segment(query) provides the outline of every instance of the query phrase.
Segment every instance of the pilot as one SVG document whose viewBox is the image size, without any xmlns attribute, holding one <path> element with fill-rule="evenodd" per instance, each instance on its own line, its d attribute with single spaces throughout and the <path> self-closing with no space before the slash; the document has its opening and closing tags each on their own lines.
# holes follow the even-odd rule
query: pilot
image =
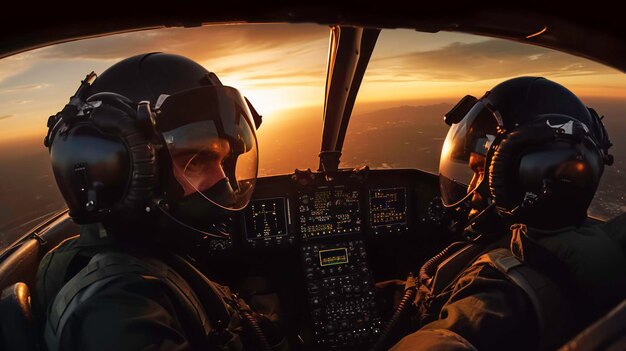
<svg viewBox="0 0 626 351">
<path fill-rule="evenodd" d="M 44 344 L 48 350 L 157 350 L 166 349 L 255 350 L 284 349 L 288 346 L 274 321 L 256 312 L 228 288 L 212 282 L 191 263 L 189 248 L 211 238 L 229 239 L 228 213 L 245 207 L 253 192 L 257 174 L 257 144 L 255 132 L 260 123 L 260 116 L 236 89 L 222 85 L 217 76 L 193 61 L 177 55 L 150 53 L 122 60 L 98 76 L 89 74 L 64 109 L 49 119 L 45 144 L 49 149 L 55 179 L 68 206 L 71 218 L 80 225 L 80 235 L 63 241 L 42 259 L 37 275 L 37 304 L 43 317 Z"/>
<path fill-rule="evenodd" d="M 467 95 L 446 115 L 445 122 L 451 126 L 443 146 L 439 169 L 441 196 L 444 206 L 463 212 L 463 204 L 470 203 L 467 226 L 460 239 L 421 267 L 415 304 L 418 323 L 415 332 L 406 336 L 394 346 L 392 350 L 522 350 L 555 349 L 626 297 L 626 213 L 604 223 L 589 223 L 587 210 L 597 189 L 605 165 L 614 162 L 608 152 L 611 144 L 601 120 L 593 109 L 587 107 L 568 89 L 547 79 L 534 77 L 520 77 L 503 82 L 479 99 Z"/>
</svg>

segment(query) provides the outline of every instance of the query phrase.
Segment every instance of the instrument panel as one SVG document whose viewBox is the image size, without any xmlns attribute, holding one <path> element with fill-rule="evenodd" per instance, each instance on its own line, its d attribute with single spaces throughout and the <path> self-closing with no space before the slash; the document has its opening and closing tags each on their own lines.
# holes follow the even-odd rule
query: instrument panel
<svg viewBox="0 0 626 351">
<path fill-rule="evenodd" d="M 298 239 L 305 240 L 363 233 L 367 232 L 375 236 L 406 232 L 409 228 L 408 190 L 404 187 L 370 189 L 366 191 L 367 201 L 363 201 L 363 192 L 359 190 L 348 190 L 344 186 L 334 187 L 323 186 L 297 196 L 293 212 L 290 206 L 293 201 L 286 197 L 253 199 L 243 213 L 243 235 L 247 244 L 254 246 L 280 246 L 286 243 L 294 243 L 294 231 L 298 231 Z M 366 203 L 365 209 L 361 209 L 364 202 Z M 290 229 L 292 223 L 296 225 Z"/>
<path fill-rule="evenodd" d="M 377 171 L 372 172 L 366 179 L 356 179 L 347 172 L 343 177 L 339 176 L 332 182 L 322 181 L 320 177 L 305 184 L 284 176 L 282 184 L 275 186 L 275 182 L 265 185 L 259 180 L 255 196 L 242 214 L 241 229 L 244 245 L 248 247 L 279 247 L 296 243 L 296 242 L 351 235 L 364 235 L 374 237 L 381 237 L 408 232 L 418 209 L 413 194 L 414 184 L 406 176 L 391 180 L 386 177 L 379 179 Z M 397 172 L 393 171 L 378 171 L 386 173 Z"/>
<path fill-rule="evenodd" d="M 287 289 L 296 281 L 300 289 L 286 294 L 298 298 L 298 307 L 306 305 L 294 326 L 299 334 L 304 330 L 305 343 L 315 346 L 310 350 L 358 350 L 376 341 L 382 331 L 384 317 L 375 295 L 375 281 L 393 278 L 399 267 L 408 266 L 402 260 L 414 261 L 413 256 L 423 249 L 419 244 L 420 218 L 425 215 L 428 203 L 438 193 L 437 176 L 416 170 L 395 170 L 352 171 L 342 170 L 330 177 L 311 171 L 297 171 L 293 174 L 259 178 L 253 198 L 245 209 L 233 215 L 231 245 L 221 245 L 222 252 L 212 252 L 207 256 L 227 259 L 240 265 L 233 272 L 251 272 L 288 280 Z"/>
<path fill-rule="evenodd" d="M 306 241 L 354 235 L 361 235 L 367 240 L 383 239 L 412 232 L 418 227 L 421 219 L 427 216 L 428 203 L 438 194 L 437 177 L 432 174 L 413 169 L 371 170 L 365 176 L 354 171 L 341 170 L 330 182 L 319 173 L 298 171 L 294 174 L 259 178 L 251 201 L 245 209 L 236 213 L 225 213 L 224 216 L 231 217 L 230 238 L 222 239 L 218 245 L 209 245 L 209 257 L 219 258 L 238 253 L 244 254 L 251 249 L 255 250 L 288 248 Z M 305 182 L 302 178 L 301 173 L 307 173 Z"/>
</svg>

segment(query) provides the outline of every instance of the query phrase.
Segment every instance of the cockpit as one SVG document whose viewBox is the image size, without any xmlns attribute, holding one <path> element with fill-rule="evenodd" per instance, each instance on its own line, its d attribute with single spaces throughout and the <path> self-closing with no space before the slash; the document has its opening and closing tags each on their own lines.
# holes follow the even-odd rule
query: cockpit
<svg viewBox="0 0 626 351">
<path fill-rule="evenodd" d="M 614 145 L 615 165 L 607 168 L 589 213 L 589 221 L 601 222 L 624 212 L 626 142 L 620 137 L 626 130 L 623 111 L 626 106 L 626 79 L 622 72 L 626 67 L 608 49 L 594 54 L 559 44 L 569 25 L 554 28 L 535 19 L 508 31 L 468 22 L 459 24 L 460 34 L 452 27 L 425 23 L 411 29 L 391 29 L 391 25 L 272 23 L 222 25 L 214 24 L 191 28 L 161 28 L 90 38 L 66 37 L 67 43 L 48 45 L 61 39 L 40 39 L 35 50 L 25 51 L 34 44 L 1 48 L 0 73 L 0 167 L 0 209 L 0 288 L 24 281 L 33 291 L 38 263 L 45 254 L 65 239 L 79 234 L 77 225 L 71 221 L 51 173 L 47 150 L 41 145 L 48 115 L 63 106 L 74 85 L 88 70 L 101 70 L 131 53 L 162 51 L 190 55 L 217 74 L 225 85 L 237 86 L 264 118 L 257 132 L 259 153 L 258 178 L 247 207 L 237 211 L 218 210 L 199 225 L 206 234 L 184 242 L 185 256 L 210 279 L 227 286 L 243 297 L 256 295 L 279 301 L 280 310 L 274 311 L 284 322 L 291 345 L 297 350 L 381 350 L 391 347 L 401 331 L 387 328 L 394 317 L 394 302 L 381 297 L 376 287 L 385 282 L 405 281 L 409 275 L 418 275 L 420 267 L 458 237 L 464 212 L 443 207 L 437 169 L 447 129 L 442 117 L 466 94 L 478 95 L 499 80 L 526 75 L 547 76 L 571 88 L 602 115 Z M 606 36 L 606 42 L 615 43 L 622 53 L 626 44 Z"/>
</svg>

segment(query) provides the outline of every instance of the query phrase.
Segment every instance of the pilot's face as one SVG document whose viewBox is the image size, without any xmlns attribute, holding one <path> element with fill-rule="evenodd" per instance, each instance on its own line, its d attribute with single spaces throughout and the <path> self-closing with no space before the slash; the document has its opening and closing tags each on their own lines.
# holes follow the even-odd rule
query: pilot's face
<svg viewBox="0 0 626 351">
<path fill-rule="evenodd" d="M 202 192 L 209 189 L 218 182 L 226 177 L 222 165 L 223 160 L 230 154 L 230 146 L 229 142 L 220 138 L 212 140 L 201 149 L 199 150 L 195 148 L 187 149 L 179 149 L 171 155 L 174 165 L 174 175 L 184 190 L 184 196 L 190 195 L 196 192 Z"/>
<path fill-rule="evenodd" d="M 468 187 L 468 193 L 474 190 L 482 181 L 484 177 L 485 171 L 485 164 L 486 160 L 485 156 L 477 153 L 472 152 L 469 159 L 469 166 L 474 173 L 472 178 Z M 473 194 L 471 201 L 471 209 L 469 214 L 469 218 L 472 218 L 478 214 L 487 206 L 486 199 L 483 198 L 477 190 Z"/>
</svg>

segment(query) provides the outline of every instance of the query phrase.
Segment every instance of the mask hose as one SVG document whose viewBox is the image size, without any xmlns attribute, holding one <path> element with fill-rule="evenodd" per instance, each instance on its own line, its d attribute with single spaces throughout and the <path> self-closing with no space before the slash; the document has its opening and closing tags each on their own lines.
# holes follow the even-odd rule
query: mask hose
<svg viewBox="0 0 626 351">
<path fill-rule="evenodd" d="M 407 313 L 415 297 L 417 290 L 415 279 L 410 273 L 405 284 L 405 292 L 400 302 L 396 308 L 391 318 L 375 344 L 369 351 L 380 351 L 388 349 L 388 345 L 393 332 L 399 323 Z"/>
<path fill-rule="evenodd" d="M 439 265 L 442 262 L 458 251 L 458 250 L 466 245 L 466 243 L 460 242 L 456 242 L 451 244 L 436 255 L 425 262 L 422 266 L 419 271 L 418 278 L 419 283 L 423 285 L 427 284 L 428 280 L 430 280 L 436 272 L 436 269 Z"/>
<path fill-rule="evenodd" d="M 243 323 L 251 333 L 262 351 L 271 351 L 272 349 L 264 333 L 261 328 L 256 319 L 250 311 L 245 310 L 241 310 L 242 321 Z"/>
</svg>

